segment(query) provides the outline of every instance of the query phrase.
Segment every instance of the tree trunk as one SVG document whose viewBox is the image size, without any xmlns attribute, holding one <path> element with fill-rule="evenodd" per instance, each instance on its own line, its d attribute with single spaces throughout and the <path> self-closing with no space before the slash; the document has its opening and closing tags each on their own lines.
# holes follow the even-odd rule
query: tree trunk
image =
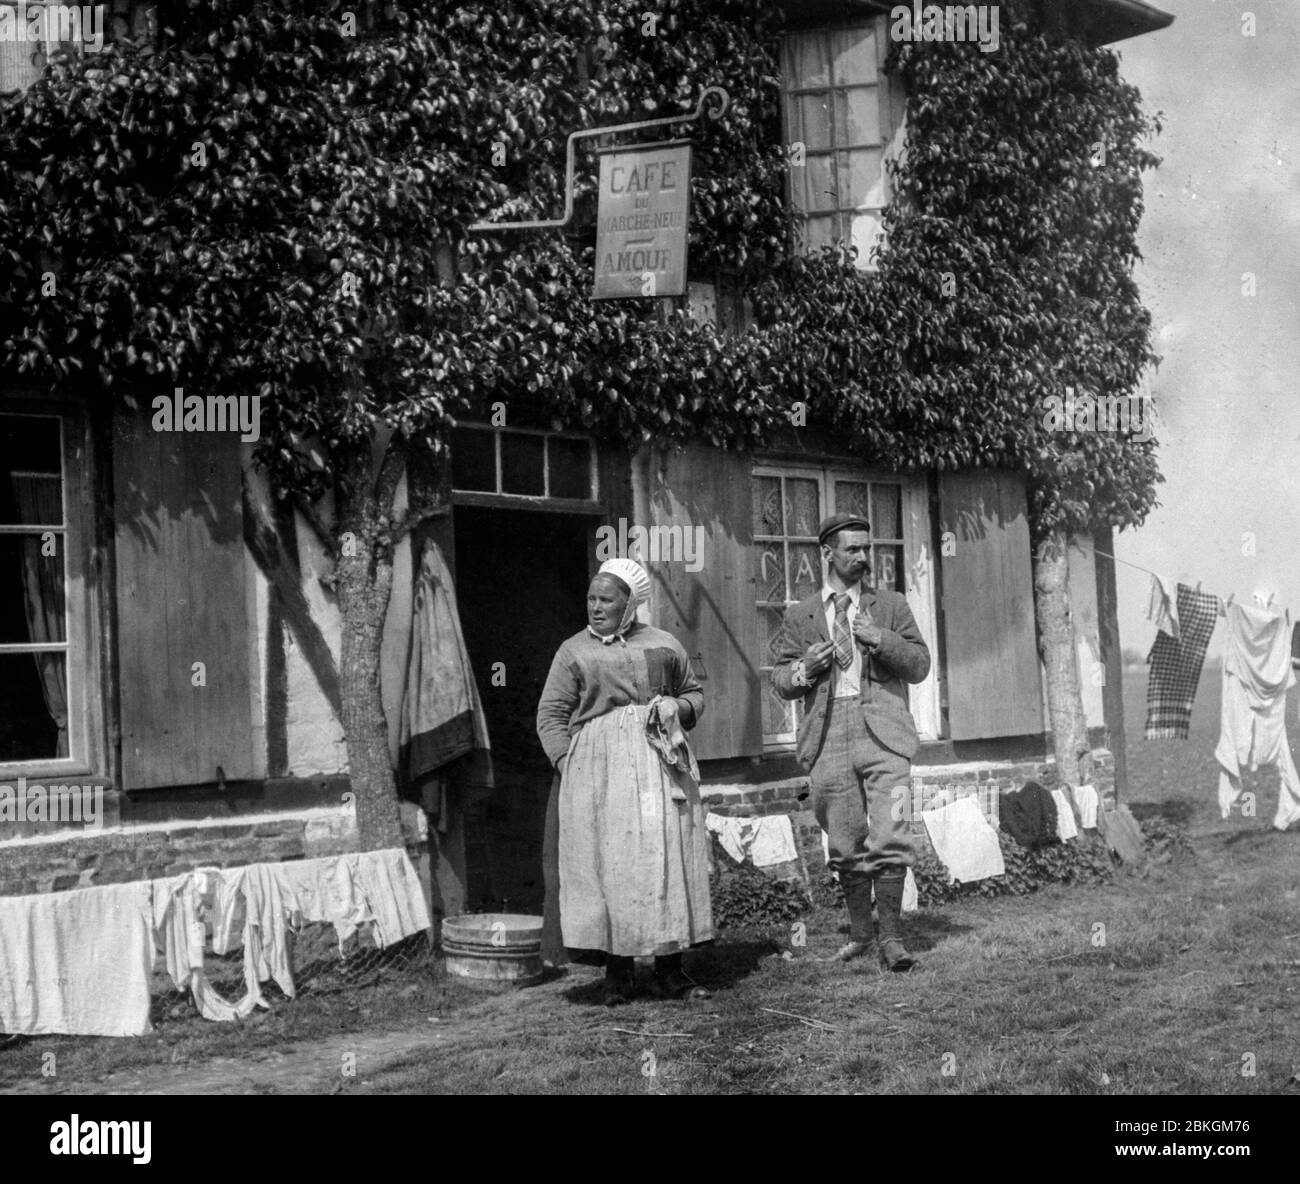
<svg viewBox="0 0 1300 1184">
<path fill-rule="evenodd" d="M 1080 687 L 1075 633 L 1073 626 L 1068 583 L 1068 543 L 1063 533 L 1050 534 L 1036 549 L 1034 559 L 1035 607 L 1038 626 L 1040 654 L 1046 670 L 1048 704 L 1058 776 L 1061 786 L 1079 786 L 1091 779 L 1091 755 Z"/>
<path fill-rule="evenodd" d="M 342 541 L 336 571 L 336 589 L 342 620 L 340 679 L 342 714 L 360 843 L 364 850 L 403 846 L 395 775 L 388 746 L 388 729 L 381 696 L 380 657 L 384 621 L 392 586 L 393 561 L 391 544 L 381 534 L 381 518 L 385 527 L 392 514 L 392 496 L 400 470 L 400 457 L 394 449 L 386 450 L 377 481 L 373 474 L 370 446 L 343 445 L 333 458 L 345 480 L 336 484 L 338 530 Z"/>
</svg>

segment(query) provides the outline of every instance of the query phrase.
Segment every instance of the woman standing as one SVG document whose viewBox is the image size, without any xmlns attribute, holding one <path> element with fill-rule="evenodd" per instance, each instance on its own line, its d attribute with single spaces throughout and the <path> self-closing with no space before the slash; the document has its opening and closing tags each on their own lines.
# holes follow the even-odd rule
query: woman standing
<svg viewBox="0 0 1300 1184">
<path fill-rule="evenodd" d="M 537 709 L 537 734 L 560 779 L 552 798 L 558 826 L 558 886 L 548 876 L 548 912 L 558 908 L 565 948 L 601 951 L 606 955 L 605 1001 L 614 1005 L 632 996 L 635 956 L 655 955 L 654 993 L 663 997 L 708 996 L 681 971 L 681 951 L 714 937 L 708 883 L 708 849 L 697 772 L 681 731 L 694 726 L 703 710 L 703 695 L 682 645 L 670 634 L 636 621 L 636 611 L 649 595 L 650 577 L 640 565 L 625 558 L 604 562 L 587 593 L 587 628 L 566 640 L 556 653 Z"/>
</svg>

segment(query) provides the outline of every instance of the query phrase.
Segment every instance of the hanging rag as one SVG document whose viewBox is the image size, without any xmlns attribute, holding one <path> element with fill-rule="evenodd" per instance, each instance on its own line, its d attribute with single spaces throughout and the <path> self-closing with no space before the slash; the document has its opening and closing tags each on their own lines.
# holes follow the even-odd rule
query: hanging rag
<svg viewBox="0 0 1300 1184">
<path fill-rule="evenodd" d="M 399 725 L 399 772 L 404 796 L 421 804 L 440 831 L 450 826 L 447 798 L 448 779 L 454 761 L 456 779 L 476 788 L 491 788 L 494 782 L 487 725 L 462 634 L 454 586 L 440 548 L 430 539 L 424 549 L 414 597 L 411 646 Z"/>
<path fill-rule="evenodd" d="M 1279 801 L 1272 826 L 1283 831 L 1300 816 L 1300 783 L 1285 730 L 1285 692 L 1297 681 L 1291 666 L 1289 614 L 1235 602 L 1227 607 L 1227 640 L 1223 665 L 1221 732 L 1214 756 L 1220 765 L 1218 796 L 1222 818 L 1226 818 L 1241 795 L 1241 768 L 1252 769 L 1276 763 L 1280 776 Z"/>
<path fill-rule="evenodd" d="M 700 778 L 698 764 L 690 748 L 679 718 L 676 714 L 671 715 L 666 724 L 660 709 L 667 697 L 656 694 L 648 703 L 645 730 L 647 740 L 668 769 L 686 774 L 698 785 Z M 673 801 L 686 801 L 686 795 L 682 787 L 674 781 L 672 788 Z"/>
<path fill-rule="evenodd" d="M 59 1034 L 115 1036 L 137 1036 L 149 1033 L 150 990 L 153 950 L 150 884 L 139 881 L 36 895 L 0 897 L 0 1032 L 16 1035 Z"/>
<path fill-rule="evenodd" d="M 761 868 L 789 862 L 798 859 L 790 817 L 784 814 L 741 818 L 708 813 L 705 820 L 707 828 L 718 837 L 720 843 L 729 856 L 739 863 L 748 857 L 755 867 Z"/>
<path fill-rule="evenodd" d="M 1056 808 L 1056 836 L 1061 842 L 1077 837 L 1078 829 L 1070 800 L 1063 789 L 1058 788 L 1051 791 L 1051 795 Z"/>
<path fill-rule="evenodd" d="M 1153 574 L 1147 611 L 1147 618 L 1155 624 L 1158 631 L 1166 634 L 1175 640 L 1180 639 L 1180 626 L 1178 614 L 1176 586 L 1167 578 Z"/>
<path fill-rule="evenodd" d="M 1191 710 L 1195 697 L 1205 654 L 1219 614 L 1219 599 L 1212 594 L 1199 592 L 1181 583 L 1177 587 L 1177 607 L 1180 635 L 1177 641 L 1166 632 L 1158 633 L 1148 657 L 1150 668 L 1147 700 L 1148 710 L 1145 729 L 1145 739 L 1188 739 Z"/>
<path fill-rule="evenodd" d="M 1086 830 L 1096 828 L 1100 798 L 1096 789 L 1091 783 L 1073 788 L 1074 800 L 1079 812 L 1081 828 Z"/>
<path fill-rule="evenodd" d="M 1028 849 L 1056 840 L 1059 836 L 1056 804 L 1051 794 L 1037 782 L 1029 781 L 1018 791 L 1011 791 L 1004 795 L 1000 803 L 999 819 L 1001 828 L 1013 837 L 1019 846 Z"/>
<path fill-rule="evenodd" d="M 953 881 L 967 883 L 1004 874 L 1005 866 L 996 833 L 984 817 L 974 797 L 968 795 L 940 808 L 922 811 L 921 816 L 936 854 L 948 870 Z"/>
</svg>

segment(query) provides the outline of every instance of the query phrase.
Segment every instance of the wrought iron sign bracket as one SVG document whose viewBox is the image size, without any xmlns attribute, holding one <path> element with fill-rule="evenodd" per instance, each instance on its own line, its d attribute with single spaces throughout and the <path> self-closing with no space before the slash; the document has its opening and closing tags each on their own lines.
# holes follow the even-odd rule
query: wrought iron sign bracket
<svg viewBox="0 0 1300 1184">
<path fill-rule="evenodd" d="M 708 118 L 717 119 L 724 114 L 729 104 L 729 94 L 723 87 L 712 86 L 704 88 L 693 113 L 572 132 L 567 136 L 564 216 L 558 219 L 513 221 L 509 222 L 477 222 L 468 227 L 469 232 L 496 232 L 506 230 L 523 230 L 561 228 L 569 223 L 573 214 L 573 189 L 576 152 L 576 143 L 579 139 L 624 133 L 655 127 L 695 122 L 705 114 L 711 95 L 721 101 L 716 110 L 707 110 Z"/>
</svg>

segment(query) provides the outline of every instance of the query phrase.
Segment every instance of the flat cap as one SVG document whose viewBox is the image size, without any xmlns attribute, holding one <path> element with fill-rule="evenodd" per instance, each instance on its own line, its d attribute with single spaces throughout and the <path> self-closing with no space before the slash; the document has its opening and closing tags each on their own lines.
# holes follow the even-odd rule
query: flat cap
<svg viewBox="0 0 1300 1184">
<path fill-rule="evenodd" d="M 825 543 L 829 537 L 839 530 L 848 529 L 870 531 L 869 521 L 863 516 L 850 513 L 840 513 L 828 517 L 822 520 L 818 528 L 818 537 L 819 543 Z"/>
</svg>

